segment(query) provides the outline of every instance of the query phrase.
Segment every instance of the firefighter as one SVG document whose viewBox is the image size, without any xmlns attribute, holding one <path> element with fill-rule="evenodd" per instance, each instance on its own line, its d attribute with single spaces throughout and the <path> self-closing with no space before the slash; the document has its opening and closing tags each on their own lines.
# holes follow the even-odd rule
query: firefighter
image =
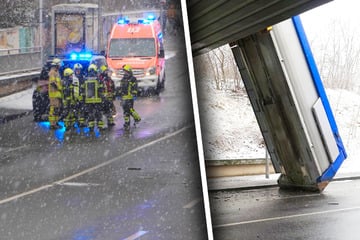
<svg viewBox="0 0 360 240">
<path fill-rule="evenodd" d="M 109 127 L 115 125 L 113 115 L 115 115 L 116 111 L 114 103 L 115 97 L 115 84 L 110 75 L 110 72 L 105 64 L 100 67 L 100 73 L 99 78 L 104 87 L 104 98 L 105 96 L 103 103 L 103 112 L 107 119 L 107 123 Z"/>
<path fill-rule="evenodd" d="M 134 106 L 134 100 L 136 99 L 138 90 L 137 81 L 136 77 L 133 76 L 132 68 L 130 65 L 126 64 L 122 67 L 122 69 L 124 73 L 122 80 L 121 78 L 120 92 L 122 103 L 124 122 L 124 129 L 129 131 L 130 127 L 130 117 L 132 116 L 135 122 L 136 123 L 140 122 L 141 118 L 139 114 L 135 111 Z"/>
<path fill-rule="evenodd" d="M 80 63 L 76 63 L 73 68 L 74 74 L 73 82 L 74 86 L 74 91 L 75 105 L 74 112 L 76 124 L 80 127 L 84 127 L 86 126 L 85 122 L 86 116 L 85 101 L 85 84 L 84 86 L 85 81 L 85 77 L 83 71 L 83 67 Z"/>
<path fill-rule="evenodd" d="M 63 111 L 61 119 L 62 120 L 64 121 L 64 124 L 67 130 L 74 126 L 75 120 L 74 109 L 75 111 L 75 103 L 74 92 L 73 77 L 74 71 L 70 68 L 66 68 L 63 72 Z"/>
<path fill-rule="evenodd" d="M 58 125 L 59 118 L 62 111 L 62 102 L 63 94 L 62 92 L 63 88 L 59 72 L 59 68 L 60 68 L 62 63 L 60 59 L 56 58 L 54 59 L 53 59 L 49 73 L 49 86 L 48 88 L 50 104 L 49 116 L 50 128 L 53 129 L 57 129 L 62 127 Z"/>
<path fill-rule="evenodd" d="M 98 67 L 94 64 L 90 64 L 88 68 L 88 76 L 85 81 L 85 105 L 87 117 L 87 123 L 89 128 L 94 128 L 96 125 L 100 129 L 104 129 L 105 127 L 104 121 L 102 119 L 102 103 L 104 98 L 103 93 L 103 87 L 99 80 L 98 73 Z"/>
</svg>

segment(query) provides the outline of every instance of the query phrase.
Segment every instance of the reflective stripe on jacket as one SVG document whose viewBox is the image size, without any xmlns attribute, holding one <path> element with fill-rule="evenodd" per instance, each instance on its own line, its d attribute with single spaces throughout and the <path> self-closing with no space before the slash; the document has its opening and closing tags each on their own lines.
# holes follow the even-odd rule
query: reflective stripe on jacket
<svg viewBox="0 0 360 240">
<path fill-rule="evenodd" d="M 123 78 L 121 81 L 121 95 L 123 100 L 128 100 L 133 99 L 133 97 L 137 95 L 138 86 L 137 85 L 137 80 L 135 77 L 131 76 L 128 78 Z"/>
</svg>

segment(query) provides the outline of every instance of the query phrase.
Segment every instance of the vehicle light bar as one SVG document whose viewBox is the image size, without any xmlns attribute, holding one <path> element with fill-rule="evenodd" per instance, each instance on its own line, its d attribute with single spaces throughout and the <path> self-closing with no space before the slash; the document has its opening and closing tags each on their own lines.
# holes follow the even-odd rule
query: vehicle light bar
<svg viewBox="0 0 360 240">
<path fill-rule="evenodd" d="M 146 19 L 139 19 L 138 22 L 140 24 L 149 24 L 156 20 L 156 18 L 153 14 L 149 14 Z"/>
<path fill-rule="evenodd" d="M 121 25 L 130 23 L 130 20 L 125 18 L 119 18 L 117 22 L 117 23 Z"/>
<path fill-rule="evenodd" d="M 70 55 L 70 59 L 73 60 L 87 60 L 91 58 L 92 56 L 92 54 L 87 52 L 83 52 L 85 53 L 71 53 Z"/>
</svg>

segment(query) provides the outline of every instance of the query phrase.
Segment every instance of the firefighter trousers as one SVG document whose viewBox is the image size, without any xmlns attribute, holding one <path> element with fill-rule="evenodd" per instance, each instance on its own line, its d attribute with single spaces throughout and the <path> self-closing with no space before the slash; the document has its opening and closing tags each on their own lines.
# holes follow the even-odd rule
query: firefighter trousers
<svg viewBox="0 0 360 240">
<path fill-rule="evenodd" d="M 130 117 L 134 117 L 133 118 L 135 122 L 139 122 L 141 119 L 140 115 L 135 111 L 134 106 L 134 100 L 132 99 L 128 99 L 130 100 L 122 100 L 122 104 L 124 121 L 124 126 L 126 127 L 130 126 Z"/>
<path fill-rule="evenodd" d="M 57 124 L 60 118 L 62 111 L 62 99 L 60 98 L 49 98 L 50 102 L 49 117 L 50 126 L 53 127 L 55 127 Z"/>
</svg>

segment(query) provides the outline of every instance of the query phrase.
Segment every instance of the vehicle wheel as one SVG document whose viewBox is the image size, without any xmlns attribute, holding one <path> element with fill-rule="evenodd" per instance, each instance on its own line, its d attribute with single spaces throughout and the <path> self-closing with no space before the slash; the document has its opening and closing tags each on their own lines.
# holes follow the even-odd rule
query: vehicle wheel
<svg viewBox="0 0 360 240">
<path fill-rule="evenodd" d="M 157 85 L 155 89 L 155 94 L 158 95 L 159 95 L 162 89 L 162 82 L 161 84 L 160 79 L 158 79 Z"/>
<path fill-rule="evenodd" d="M 165 82 L 166 76 L 165 78 L 165 74 L 164 72 L 164 76 L 161 82 L 161 89 L 165 90 L 163 89 L 165 89 Z"/>
</svg>

